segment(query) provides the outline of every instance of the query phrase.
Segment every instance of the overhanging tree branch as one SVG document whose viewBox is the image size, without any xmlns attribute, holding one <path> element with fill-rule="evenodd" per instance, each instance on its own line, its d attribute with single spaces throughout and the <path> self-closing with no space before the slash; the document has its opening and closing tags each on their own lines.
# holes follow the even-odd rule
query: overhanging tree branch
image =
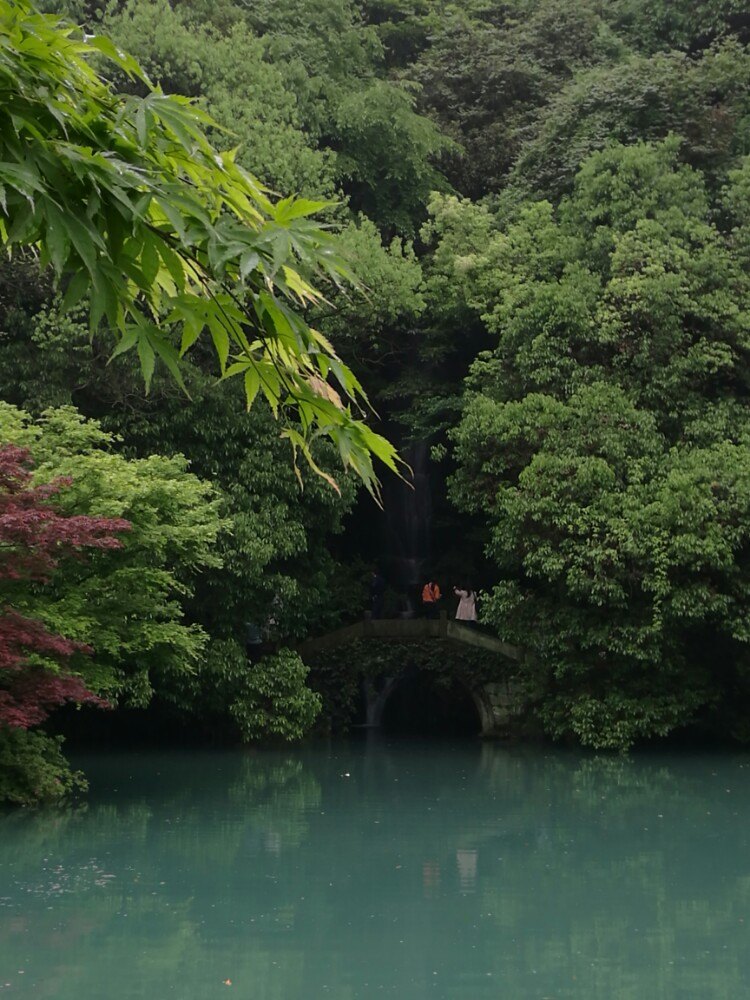
<svg viewBox="0 0 750 1000">
<path fill-rule="evenodd" d="M 320 434 L 333 440 L 345 468 L 351 468 L 375 496 L 379 493 L 374 458 L 398 473 L 401 463 L 392 445 L 351 412 L 368 406 L 363 388 L 326 339 L 308 326 L 300 310 L 323 299 L 312 283 L 321 277 L 339 283 L 350 277 L 335 251 L 333 236 L 311 218 L 328 204 L 295 198 L 276 199 L 236 162 L 234 152 L 216 152 L 202 130 L 213 122 L 186 99 L 167 96 L 152 87 L 137 63 L 105 38 L 84 35 L 53 17 L 37 13 L 27 0 L 0 0 L 0 239 L 7 248 L 32 247 L 65 287 L 62 304 L 67 310 L 87 298 L 92 331 L 105 320 L 119 339 L 113 355 L 137 351 L 147 389 L 158 361 L 179 381 L 181 359 L 199 337 L 210 336 L 222 378 L 242 374 L 249 406 L 260 389 L 276 414 L 292 413 L 293 422 L 282 431 L 318 472 L 309 448 Z M 144 98 L 118 94 L 93 68 L 102 56 L 150 88 Z"/>
</svg>

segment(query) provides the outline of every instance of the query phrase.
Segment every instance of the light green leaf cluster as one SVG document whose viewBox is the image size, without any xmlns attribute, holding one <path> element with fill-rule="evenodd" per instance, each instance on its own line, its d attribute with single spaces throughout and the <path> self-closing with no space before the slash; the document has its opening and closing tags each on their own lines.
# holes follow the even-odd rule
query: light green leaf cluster
<svg viewBox="0 0 750 1000">
<path fill-rule="evenodd" d="M 216 540 L 230 525 L 220 512 L 222 501 L 216 490 L 190 473 L 184 458 L 155 456 L 131 461 L 110 450 L 112 439 L 94 421 L 84 421 L 71 406 L 48 411 L 35 423 L 28 415 L 6 404 L 0 404 L 0 439 L 29 449 L 35 461 L 35 481 L 48 483 L 63 476 L 72 480 L 55 501 L 61 509 L 70 514 L 126 518 L 133 528 L 122 536 L 122 549 L 92 553 L 84 560 L 66 561 L 47 588 L 30 587 L 21 606 L 25 614 L 40 619 L 55 632 L 93 647 L 91 656 L 78 656 L 74 665 L 93 690 L 129 705 L 147 705 L 155 688 L 167 695 L 177 676 L 198 670 L 209 637 L 200 626 L 186 622 L 184 604 L 193 592 L 196 575 L 220 564 Z"/>
<path fill-rule="evenodd" d="M 64 289 L 63 305 L 68 309 L 88 296 L 92 331 L 105 319 L 119 338 L 113 355 L 136 351 L 148 387 L 158 359 L 180 382 L 180 359 L 201 336 L 210 338 L 222 377 L 240 376 L 246 385 L 247 406 L 261 393 L 278 416 L 294 415 L 300 428 L 288 424 L 285 431 L 294 449 L 312 462 L 311 441 L 322 434 L 334 441 L 344 466 L 354 469 L 372 492 L 377 489 L 373 456 L 395 470 L 398 464 L 393 447 L 364 423 L 356 408 L 366 401 L 360 383 L 323 336 L 307 325 L 298 310 L 322 300 L 308 279 L 314 272 L 338 280 L 343 271 L 336 259 L 330 237 L 309 218 L 324 207 L 324 203 L 288 198 L 276 201 L 237 163 L 235 152 L 217 153 L 202 130 L 212 122 L 185 98 L 167 97 L 158 89 L 148 89 L 145 97 L 117 94 L 93 67 L 102 54 L 136 82 L 149 83 L 136 63 L 105 37 L 84 37 L 51 17 L 35 13 L 25 0 L 4 0 L 0 6 L 0 83 L 6 95 L 0 110 L 0 239 L 9 248 L 34 247 L 43 266 L 51 266 Z"/>
<path fill-rule="evenodd" d="M 222 30 L 211 21 L 202 20 L 192 4 L 171 5 L 167 0 L 135 0 L 108 11 L 100 27 L 124 50 L 134 55 L 151 79 L 166 92 L 196 98 L 219 127 L 208 127 L 208 136 L 218 149 L 238 147 L 237 161 L 274 190 L 302 192 L 308 198 L 334 195 L 334 156 L 330 151 L 314 149 L 306 132 L 295 92 L 288 85 L 283 69 L 267 60 L 265 43 L 251 31 L 241 9 L 235 7 L 236 19 Z"/>
<path fill-rule="evenodd" d="M 446 190 L 446 182 L 433 163 L 433 157 L 453 147 L 430 120 L 415 114 L 416 98 L 407 88 L 398 88 L 384 81 L 375 80 L 366 88 L 354 91 L 342 98 L 335 108 L 334 132 L 339 148 L 339 168 L 341 173 L 360 195 L 356 200 L 357 207 L 389 229 L 410 233 L 413 227 L 412 219 L 418 215 L 433 190 Z M 389 137 L 387 144 L 382 143 L 385 135 Z"/>
<path fill-rule="evenodd" d="M 321 697 L 305 685 L 308 669 L 297 654 L 287 648 L 263 657 L 260 661 L 246 668 L 242 676 L 242 686 L 229 709 L 245 740 L 272 738 L 287 740 L 300 739 L 311 727 L 320 711 Z"/>
<path fill-rule="evenodd" d="M 326 334 L 347 349 L 347 353 L 358 359 L 369 349 L 373 354 L 368 363 L 377 364 L 378 354 L 397 351 L 399 338 L 403 339 L 405 329 L 415 328 L 425 306 L 422 290 L 422 270 L 411 242 L 397 237 L 385 243 L 374 223 L 365 217 L 360 217 L 341 231 L 339 247 L 362 283 L 364 294 L 355 299 L 340 292 L 334 300 L 335 310 L 320 314 L 319 324 Z"/>
<path fill-rule="evenodd" d="M 8 332 L 0 356 L 0 394 L 37 415 L 46 408 L 72 403 L 100 415 L 102 427 L 118 436 L 116 450 L 129 457 L 189 454 L 191 470 L 200 478 L 211 482 L 223 495 L 222 514 L 231 520 L 231 528 L 217 539 L 222 566 L 204 568 L 198 577 L 189 612 L 214 639 L 233 637 L 242 644 L 247 621 L 262 624 L 274 618 L 274 637 L 302 638 L 312 628 L 334 628 L 352 606 L 361 607 L 360 597 L 351 595 L 351 580 L 358 563 L 350 557 L 338 571 L 330 550 L 331 536 L 341 531 L 343 517 L 355 499 L 357 484 L 355 475 L 339 476 L 340 496 L 316 475 L 301 468 L 305 488 L 301 490 L 271 412 L 263 405 L 244 413 L 241 385 L 232 379 L 217 384 L 193 364 L 186 364 L 185 375 L 191 396 L 190 402 L 166 377 L 157 376 L 150 398 L 141 395 L 137 365 L 127 358 L 115 370 L 106 364 L 106 345 L 99 336 L 90 346 L 85 325 L 72 323 L 52 306 L 37 314 L 27 331 Z M 336 455 L 330 443 L 320 440 L 315 446 L 316 462 L 329 471 L 336 468 Z M 200 673 L 206 684 L 192 701 L 200 712 L 213 685 L 211 670 L 203 663 Z M 372 304 L 376 316 L 382 307 Z"/>
</svg>

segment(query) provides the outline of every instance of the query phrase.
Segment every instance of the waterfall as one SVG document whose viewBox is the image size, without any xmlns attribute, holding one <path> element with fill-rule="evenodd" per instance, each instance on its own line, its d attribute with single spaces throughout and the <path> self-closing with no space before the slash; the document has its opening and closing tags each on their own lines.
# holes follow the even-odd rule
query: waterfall
<svg viewBox="0 0 750 1000">
<path fill-rule="evenodd" d="M 421 588 L 430 571 L 432 502 L 429 474 L 429 442 L 421 441 L 410 445 L 401 452 L 413 471 L 408 482 L 391 479 L 385 487 L 385 529 L 384 562 L 389 582 L 401 592 L 404 598 L 403 615 L 414 615 L 419 606 Z"/>
</svg>

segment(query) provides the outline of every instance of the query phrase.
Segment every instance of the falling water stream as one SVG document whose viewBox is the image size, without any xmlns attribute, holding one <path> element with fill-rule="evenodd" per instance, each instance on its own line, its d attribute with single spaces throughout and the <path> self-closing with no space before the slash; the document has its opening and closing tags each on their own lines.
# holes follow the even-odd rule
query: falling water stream
<svg viewBox="0 0 750 1000">
<path fill-rule="evenodd" d="M 429 475 L 429 443 L 425 441 L 408 445 L 402 454 L 413 472 L 407 483 L 394 479 L 388 480 L 386 500 L 384 505 L 385 569 L 392 584 L 404 597 L 403 613 L 412 614 L 416 611 L 420 589 L 430 571 L 431 543 L 432 499 Z"/>
</svg>

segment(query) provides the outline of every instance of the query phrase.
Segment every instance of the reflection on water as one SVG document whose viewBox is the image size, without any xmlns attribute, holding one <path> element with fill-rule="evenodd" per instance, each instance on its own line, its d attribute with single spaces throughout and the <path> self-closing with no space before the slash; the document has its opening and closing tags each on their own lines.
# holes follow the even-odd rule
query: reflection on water
<svg viewBox="0 0 750 1000">
<path fill-rule="evenodd" d="M 750 995 L 750 757 L 742 755 L 669 755 L 618 759 L 478 744 L 342 742 L 283 752 L 102 755 L 79 763 L 92 775 L 92 796 L 77 808 L 0 815 L 0 993 L 20 997 L 90 1000 L 175 997 L 187 1000 L 236 995 L 253 1000 L 343 1000 L 390 995 L 405 1000 L 511 998 L 735 1000 Z"/>
<path fill-rule="evenodd" d="M 458 868 L 460 889 L 464 892 L 473 892 L 476 881 L 478 850 L 474 849 L 469 850 L 465 849 L 457 849 L 456 854 L 456 859 Z"/>
</svg>

